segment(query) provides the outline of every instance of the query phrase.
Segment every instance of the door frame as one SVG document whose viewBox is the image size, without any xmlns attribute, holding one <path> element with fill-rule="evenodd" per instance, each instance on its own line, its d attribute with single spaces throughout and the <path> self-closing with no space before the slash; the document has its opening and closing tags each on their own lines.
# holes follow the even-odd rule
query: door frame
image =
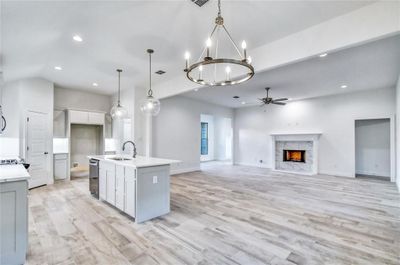
<svg viewBox="0 0 400 265">
<path fill-rule="evenodd" d="M 388 119 L 390 124 L 390 182 L 395 182 L 396 180 L 396 154 L 395 150 L 396 145 L 395 138 L 395 128 L 396 124 L 395 115 L 390 115 L 388 116 L 375 116 L 363 117 L 355 118 L 353 121 L 353 176 L 355 179 L 356 175 L 356 132 L 355 134 L 356 126 L 356 121 L 359 120 L 365 120 L 384 119 Z"/>
</svg>

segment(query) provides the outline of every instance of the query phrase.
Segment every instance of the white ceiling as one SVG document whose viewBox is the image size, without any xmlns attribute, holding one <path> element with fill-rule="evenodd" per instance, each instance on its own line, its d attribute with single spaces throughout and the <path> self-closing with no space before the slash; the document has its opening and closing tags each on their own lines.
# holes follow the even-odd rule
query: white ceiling
<svg viewBox="0 0 400 265">
<path fill-rule="evenodd" d="M 147 48 L 152 48 L 156 51 L 153 58 L 154 71 L 161 69 L 167 72 L 164 76 L 154 76 L 154 83 L 161 82 L 183 73 L 183 52 L 189 48 L 193 53 L 199 51 L 211 29 L 216 12 L 216 1 L 210 1 L 201 8 L 187 0 L 179 1 L 14 1 L 2 1 L 2 53 L 4 60 L 4 80 L 9 81 L 30 77 L 43 77 L 63 87 L 93 91 L 108 94 L 115 92 L 117 82 L 115 68 L 121 68 L 125 70 L 122 76 L 122 89 L 147 86 L 148 74 Z M 222 1 L 222 10 L 227 26 L 234 38 L 238 40 L 246 39 L 250 49 L 283 37 L 371 3 L 370 1 Z M 78 43 L 71 40 L 74 33 L 82 36 L 84 42 Z M 54 66 L 63 66 L 63 71 L 55 71 Z M 99 87 L 92 87 L 93 82 L 99 83 Z"/>
<path fill-rule="evenodd" d="M 277 98 L 285 97 L 295 100 L 342 93 L 348 93 L 361 90 L 395 87 L 400 71 L 400 35 L 398 35 L 332 53 L 323 58 L 317 57 L 257 74 L 248 82 L 238 85 L 227 87 L 203 87 L 197 91 L 193 91 L 183 94 L 184 96 L 233 108 L 259 104 L 258 98 L 265 97 L 265 87 L 271 87 L 270 96 Z M 236 95 L 241 97 L 238 99 L 232 99 Z M 340 87 L 347 84 L 347 88 Z M 246 104 L 242 105 L 243 100 Z"/>
</svg>

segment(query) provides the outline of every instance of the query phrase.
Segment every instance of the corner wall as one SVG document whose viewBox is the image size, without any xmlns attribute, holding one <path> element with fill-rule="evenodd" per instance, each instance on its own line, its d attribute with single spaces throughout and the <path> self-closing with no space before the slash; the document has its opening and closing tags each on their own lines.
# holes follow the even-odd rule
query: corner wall
<svg viewBox="0 0 400 265">
<path fill-rule="evenodd" d="M 200 118 L 201 114 L 211 115 L 215 118 L 229 118 L 233 119 L 233 110 L 229 108 L 219 106 L 212 104 L 199 101 L 180 96 L 173 97 L 161 100 L 161 109 L 160 114 L 153 119 L 153 156 L 156 157 L 181 160 L 182 164 L 172 165 L 171 170 L 172 174 L 194 171 L 200 169 Z"/>
<path fill-rule="evenodd" d="M 317 98 L 291 102 L 284 106 L 269 105 L 264 108 L 255 107 L 235 109 L 235 164 L 265 167 L 270 168 L 272 164 L 271 151 L 272 146 L 271 133 L 297 133 L 301 132 L 314 133 L 318 132 L 322 133 L 320 140 L 319 161 L 319 173 L 325 174 L 350 177 L 354 177 L 355 167 L 355 119 L 390 118 L 395 114 L 395 88 L 386 88 Z"/>
</svg>

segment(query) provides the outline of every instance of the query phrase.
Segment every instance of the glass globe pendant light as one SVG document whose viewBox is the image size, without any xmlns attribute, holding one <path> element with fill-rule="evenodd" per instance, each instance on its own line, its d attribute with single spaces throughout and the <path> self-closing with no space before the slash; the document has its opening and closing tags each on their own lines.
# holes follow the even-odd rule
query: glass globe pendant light
<svg viewBox="0 0 400 265">
<path fill-rule="evenodd" d="M 160 101 L 156 98 L 153 96 L 153 92 L 151 86 L 152 85 L 151 80 L 151 75 L 152 71 L 151 64 L 151 56 L 153 52 L 154 54 L 154 50 L 148 48 L 147 52 L 149 55 L 149 89 L 147 95 L 147 96 L 141 103 L 140 108 L 143 113 L 147 115 L 156 116 L 160 111 Z"/>
<path fill-rule="evenodd" d="M 127 111 L 120 103 L 120 75 L 122 71 L 121 69 L 117 69 L 116 71 L 118 72 L 118 99 L 117 104 L 113 106 L 110 112 L 111 115 L 113 119 L 121 119 L 127 116 Z"/>
</svg>

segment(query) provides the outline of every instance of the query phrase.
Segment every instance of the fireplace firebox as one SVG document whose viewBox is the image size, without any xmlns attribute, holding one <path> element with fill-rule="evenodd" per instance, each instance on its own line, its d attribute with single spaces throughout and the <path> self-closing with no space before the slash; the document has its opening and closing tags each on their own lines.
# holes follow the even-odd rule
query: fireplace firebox
<svg viewBox="0 0 400 265">
<path fill-rule="evenodd" d="M 303 163 L 307 162 L 305 160 L 305 150 L 283 150 L 283 161 L 286 162 L 299 162 Z"/>
</svg>

